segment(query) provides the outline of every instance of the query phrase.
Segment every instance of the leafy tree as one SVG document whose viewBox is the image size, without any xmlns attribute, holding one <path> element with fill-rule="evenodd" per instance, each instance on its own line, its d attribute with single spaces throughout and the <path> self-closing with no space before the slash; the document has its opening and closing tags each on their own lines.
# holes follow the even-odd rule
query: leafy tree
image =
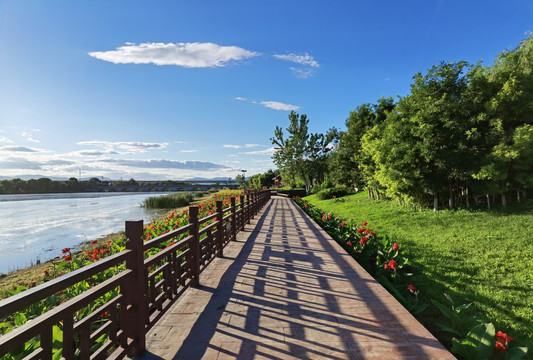
<svg viewBox="0 0 533 360">
<path fill-rule="evenodd" d="M 330 149 L 328 145 L 333 141 L 338 133 L 335 129 L 331 129 L 327 134 L 309 133 L 308 128 L 309 121 L 306 114 L 300 115 L 292 111 L 289 115 L 289 127 L 285 129 L 289 135 L 286 139 L 282 128 L 276 126 L 274 137 L 271 138 L 272 144 L 276 145 L 276 151 L 273 156 L 274 162 L 282 172 L 283 176 L 286 181 L 302 181 L 308 195 L 311 188 L 315 184 L 323 180 L 327 169 L 327 155 Z"/>
</svg>

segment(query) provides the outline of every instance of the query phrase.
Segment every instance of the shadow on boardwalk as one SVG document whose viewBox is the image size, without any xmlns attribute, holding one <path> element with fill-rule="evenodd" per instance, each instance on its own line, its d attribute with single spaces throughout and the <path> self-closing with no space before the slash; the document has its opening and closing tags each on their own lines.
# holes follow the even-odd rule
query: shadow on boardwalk
<svg viewBox="0 0 533 360">
<path fill-rule="evenodd" d="M 288 199 L 274 197 L 253 225 L 225 249 L 225 258 L 215 260 L 202 275 L 200 287 L 188 291 L 147 335 L 147 351 L 139 358 L 144 359 L 405 359 L 451 359 L 455 358 L 334 241 Z"/>
</svg>

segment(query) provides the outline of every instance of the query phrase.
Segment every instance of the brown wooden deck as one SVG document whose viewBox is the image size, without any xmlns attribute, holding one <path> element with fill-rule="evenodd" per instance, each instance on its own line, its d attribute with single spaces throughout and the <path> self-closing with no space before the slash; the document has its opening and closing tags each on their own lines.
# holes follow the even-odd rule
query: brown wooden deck
<svg viewBox="0 0 533 360">
<path fill-rule="evenodd" d="M 139 359 L 389 359 L 455 359 L 450 353 L 410 314 L 332 239 L 287 198 L 273 197 L 255 219 L 225 250 L 225 258 L 216 258 L 200 277 L 200 287 L 188 290 L 147 334 L 147 349 Z"/>
</svg>

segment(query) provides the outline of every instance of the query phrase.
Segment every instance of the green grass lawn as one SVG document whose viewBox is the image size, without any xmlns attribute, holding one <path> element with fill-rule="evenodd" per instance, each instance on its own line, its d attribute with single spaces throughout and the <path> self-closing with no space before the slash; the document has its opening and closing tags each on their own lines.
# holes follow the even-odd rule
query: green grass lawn
<svg viewBox="0 0 533 360">
<path fill-rule="evenodd" d="M 329 211 L 345 219 L 351 219 L 358 222 L 367 221 L 369 228 L 381 234 L 388 234 L 399 244 L 402 252 L 409 260 L 409 270 L 415 274 L 411 282 L 423 291 L 424 300 L 435 299 L 446 302 L 442 293 L 450 294 L 456 304 L 474 302 L 472 312 L 495 324 L 496 331 L 500 330 L 517 339 L 521 346 L 527 345 L 533 353 L 533 201 L 507 209 L 496 209 L 489 212 L 480 210 L 463 210 L 434 212 L 430 210 L 420 212 L 391 201 L 369 200 L 365 192 L 345 197 L 346 201 L 320 200 L 314 194 L 303 199 L 323 210 Z M 433 305 L 416 317 L 443 342 L 448 342 L 451 338 L 438 330 L 431 320 L 440 313 Z"/>
</svg>

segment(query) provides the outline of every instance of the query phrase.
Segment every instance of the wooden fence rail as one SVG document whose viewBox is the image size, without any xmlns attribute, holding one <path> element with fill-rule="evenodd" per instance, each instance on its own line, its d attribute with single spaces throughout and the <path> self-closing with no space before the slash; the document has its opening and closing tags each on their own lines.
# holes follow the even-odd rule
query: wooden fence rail
<svg viewBox="0 0 533 360">
<path fill-rule="evenodd" d="M 270 190 L 257 192 L 249 190 L 245 196 L 241 195 L 238 207 L 235 198 L 231 197 L 231 205 L 224 209 L 222 201 L 216 201 L 216 214 L 202 218 L 198 217 L 198 206 L 189 207 L 189 224 L 143 243 L 143 221 L 126 221 L 125 230 L 127 241 L 125 250 L 0 301 L 0 319 L 4 319 L 12 314 L 40 303 L 68 288 L 99 277 L 104 280 L 66 301 L 0 337 L 0 356 L 23 350 L 30 353 L 23 359 L 121 359 L 127 355 L 136 356 L 145 350 L 145 334 L 189 287 L 199 286 L 199 276 L 215 257 L 223 257 L 223 249 L 250 221 L 270 199 Z M 170 240 L 177 240 L 151 256 L 146 253 Z M 106 271 L 117 267 L 122 270 L 105 280 Z M 84 311 L 84 315 L 79 321 L 75 321 L 75 314 Z M 62 332 L 60 339 L 57 332 Z M 33 345 L 28 347 L 32 339 Z"/>
</svg>

